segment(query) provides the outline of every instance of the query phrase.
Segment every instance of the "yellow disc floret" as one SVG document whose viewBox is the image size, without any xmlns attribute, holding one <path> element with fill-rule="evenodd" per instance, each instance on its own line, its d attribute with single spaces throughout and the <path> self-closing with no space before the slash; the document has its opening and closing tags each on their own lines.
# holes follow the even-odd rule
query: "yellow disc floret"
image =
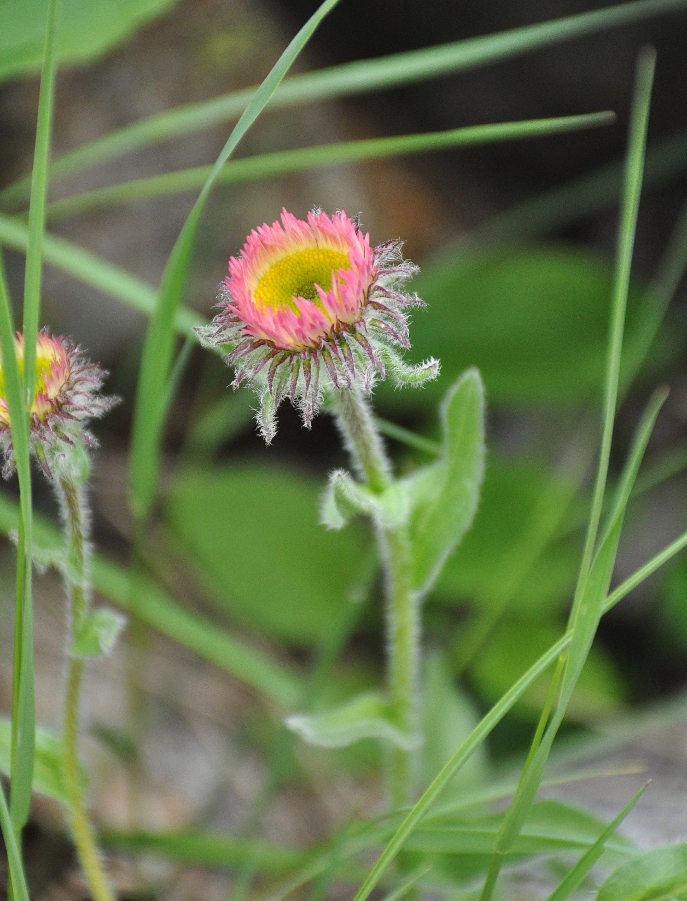
<svg viewBox="0 0 687 901">
<path fill-rule="evenodd" d="M 264 307 L 268 306 L 276 309 L 290 309 L 299 313 L 293 298 L 302 297 L 321 307 L 315 284 L 327 292 L 333 288 L 333 271 L 340 269 L 349 269 L 351 265 L 348 257 L 343 253 L 329 249 L 313 248 L 296 252 L 280 259 L 266 271 L 258 283 L 255 293 L 256 303 Z"/>
</svg>

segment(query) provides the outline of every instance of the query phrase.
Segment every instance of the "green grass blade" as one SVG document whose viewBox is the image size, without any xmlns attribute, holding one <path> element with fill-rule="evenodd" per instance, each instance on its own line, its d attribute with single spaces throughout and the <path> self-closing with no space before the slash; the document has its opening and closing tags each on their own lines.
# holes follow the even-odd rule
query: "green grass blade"
<svg viewBox="0 0 687 901">
<path fill-rule="evenodd" d="M 0 350 L 2 355 L 5 395 L 7 400 L 11 432 L 20 489 L 20 505 L 18 525 L 13 663 L 11 754 L 11 776 L 10 807 L 14 826 L 19 832 L 27 819 L 31 793 L 35 740 L 35 719 L 31 585 L 32 505 L 28 423 L 14 341 L 14 324 L 2 264 L 0 259 Z"/>
<path fill-rule="evenodd" d="M 45 213 L 48 165 L 56 69 L 55 50 L 55 27 L 57 0 L 48 3 L 44 57 L 39 98 L 37 128 L 31 186 L 24 292 L 24 326 L 23 404 L 14 410 L 20 427 L 11 431 L 21 439 L 18 449 L 22 456 L 17 462 L 22 500 L 19 533 L 16 595 L 12 725 L 12 770 L 10 800 L 10 812 L 15 829 L 19 832 L 28 819 L 32 788 L 35 744 L 35 715 L 33 637 L 33 610 L 31 584 L 32 538 L 30 469 L 28 443 L 28 413 L 33 401 L 35 382 L 36 339 L 40 306 L 43 236 L 45 228 Z M 3 353 L 14 371 L 16 364 L 11 335 L 12 324 L 8 300 L 3 289 Z"/>
<path fill-rule="evenodd" d="M 0 784 L 0 829 L 4 840 L 14 901 L 30 901 L 20 853 L 3 788 Z"/>
<path fill-rule="evenodd" d="M 648 782 L 638 791 L 621 811 L 603 831 L 594 843 L 575 864 L 555 890 L 549 896 L 545 901 L 565 901 L 579 886 L 603 853 L 607 842 L 637 802 L 647 787 Z"/>
<path fill-rule="evenodd" d="M 35 377 L 36 340 L 40 311 L 42 264 L 42 246 L 45 227 L 45 213 L 48 177 L 48 171 L 56 73 L 55 39 L 55 24 L 57 9 L 57 0 L 52 0 L 48 3 L 44 59 L 39 94 L 37 126 L 31 185 L 28 224 L 28 242 L 26 258 L 24 291 L 23 330 L 25 338 L 24 392 L 27 406 L 32 403 Z"/>
<path fill-rule="evenodd" d="M 165 411 L 164 396 L 172 357 L 175 319 L 183 295 L 194 236 L 209 193 L 227 159 L 268 102 L 280 82 L 321 21 L 339 0 L 325 0 L 288 46 L 258 89 L 231 133 L 212 169 L 178 237 L 164 271 L 156 307 L 146 334 L 136 395 L 132 435 L 130 478 L 130 496 L 132 511 L 139 521 L 145 519 L 155 497 L 159 463 L 159 451 Z"/>
<path fill-rule="evenodd" d="M 479 125 L 436 132 L 359 140 L 263 154 L 228 162 L 217 177 L 217 184 L 235 184 L 293 173 L 319 167 L 435 151 L 453 147 L 471 146 L 509 140 L 526 139 L 613 124 L 616 118 L 612 112 L 603 111 L 591 114 Z M 195 189 L 202 185 L 211 171 L 210 166 L 202 166 L 122 183 L 66 197 L 51 203 L 47 210 L 51 221 L 99 209 Z"/>
<path fill-rule="evenodd" d="M 655 59 L 653 54 L 645 54 L 640 58 L 630 127 L 625 184 L 619 236 L 603 403 L 601 447 L 594 493 L 576 593 L 570 617 L 572 639 L 562 679 L 558 703 L 541 742 L 525 767 L 514 798 L 505 817 L 480 901 L 488 901 L 505 858 L 516 839 L 536 796 L 553 743 L 596 633 L 613 568 L 625 510 L 654 421 L 665 398 L 665 393 L 653 400 L 641 424 L 622 479 L 607 531 L 596 553 L 594 552 L 605 492 L 619 382 L 620 361 L 633 246 L 641 185 L 651 89 Z"/>
<path fill-rule="evenodd" d="M 613 569 L 625 511 L 641 460 L 660 408 L 667 394 L 663 392 L 653 398 L 641 423 L 621 480 L 621 486 L 608 528 L 586 576 L 576 607 L 571 614 L 571 639 L 557 704 L 541 741 L 524 768 L 516 793 L 505 817 L 495 847 L 493 862 L 481 897 L 485 901 L 490 897 L 501 867 L 517 838 L 537 794 L 554 740 L 589 652 L 604 608 L 604 604 Z"/>
<path fill-rule="evenodd" d="M 634 242 L 642 181 L 650 100 L 655 64 L 655 52 L 647 51 L 640 58 L 632 109 L 619 234 L 611 317 L 611 321 L 603 401 L 601 449 L 581 567 L 581 585 L 591 564 L 604 498 L 619 385 L 619 376 L 626 307 Z"/>
<path fill-rule="evenodd" d="M 485 900 L 489 898 L 505 855 L 515 839 L 534 800 L 553 742 L 583 664 L 604 607 L 604 600 L 610 579 L 625 508 L 644 449 L 663 397 L 656 398 L 651 404 L 639 429 L 607 532 L 596 556 L 592 559 L 607 471 L 606 444 L 610 441 L 618 387 L 619 362 L 630 265 L 639 196 L 654 59 L 645 55 L 640 61 L 630 134 L 623 211 L 621 222 L 604 403 L 604 435 L 597 479 L 602 491 L 597 510 L 591 515 L 587 543 L 592 551 L 585 550 L 579 587 L 571 616 L 569 657 L 562 679 L 559 701 L 541 742 L 524 772 L 496 843 L 494 858 L 482 895 Z M 539 666 L 538 661 L 500 700 L 448 762 L 412 810 L 383 853 L 356 897 L 356 901 L 367 897 L 378 879 L 451 776 L 491 730 L 490 717 L 501 719 L 509 709 L 514 694 L 518 692 L 522 683 Z M 546 660 L 548 665 L 556 658 L 545 655 L 539 661 Z"/>
<path fill-rule="evenodd" d="M 546 21 L 498 33 L 373 59 L 357 61 L 289 78 L 274 95 L 273 108 L 299 106 L 305 103 L 399 86 L 487 65 L 568 40 L 681 10 L 687 6 L 687 0 L 634 0 L 629 2 L 554 20 Z M 52 167 L 53 179 L 158 142 L 175 138 L 182 134 L 210 127 L 237 117 L 255 93 L 253 87 L 199 103 L 184 105 L 136 122 L 62 156 Z M 6 209 L 18 207 L 27 197 L 27 179 L 20 179 L 0 193 L 0 203 Z"/>
</svg>

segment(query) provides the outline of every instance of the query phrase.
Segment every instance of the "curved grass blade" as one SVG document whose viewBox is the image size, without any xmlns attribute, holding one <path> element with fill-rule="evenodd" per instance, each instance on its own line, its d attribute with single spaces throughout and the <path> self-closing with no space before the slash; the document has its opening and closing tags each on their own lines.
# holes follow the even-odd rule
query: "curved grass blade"
<svg viewBox="0 0 687 901">
<path fill-rule="evenodd" d="M 258 89 L 233 130 L 206 180 L 173 248 L 163 274 L 156 307 L 146 333 L 137 388 L 132 433 L 130 485 L 130 500 L 134 517 L 140 522 L 146 518 L 156 494 L 161 436 L 166 409 L 163 399 L 173 351 L 175 317 L 183 295 L 194 236 L 208 196 L 224 164 L 267 103 L 289 68 L 321 21 L 333 8 L 339 0 L 325 0 L 288 46 Z"/>
<path fill-rule="evenodd" d="M 589 114 L 471 126 L 441 131 L 336 143 L 257 155 L 228 162 L 217 177 L 217 184 L 237 184 L 327 166 L 420 153 L 437 151 L 452 147 L 471 146 L 502 141 L 526 139 L 613 124 L 616 116 L 608 110 Z M 84 213 L 89 211 L 195 189 L 202 185 L 211 171 L 211 166 L 201 166 L 118 184 L 66 197 L 51 203 L 47 210 L 51 221 Z"/>
<path fill-rule="evenodd" d="M 568 40 L 681 10 L 687 6 L 687 0 L 633 0 L 628 2 L 553 20 L 533 24 L 502 32 L 372 59 L 357 61 L 290 78 L 276 91 L 272 108 L 284 108 L 321 100 L 399 86 L 488 65 Z M 53 163 L 52 178 L 57 178 L 146 146 L 177 137 L 182 134 L 211 127 L 239 116 L 254 94 L 256 88 L 248 88 L 202 102 L 180 106 L 133 123 L 64 155 Z M 26 199 L 29 181 L 23 177 L 0 192 L 0 203 L 5 209 L 15 208 Z"/>
</svg>

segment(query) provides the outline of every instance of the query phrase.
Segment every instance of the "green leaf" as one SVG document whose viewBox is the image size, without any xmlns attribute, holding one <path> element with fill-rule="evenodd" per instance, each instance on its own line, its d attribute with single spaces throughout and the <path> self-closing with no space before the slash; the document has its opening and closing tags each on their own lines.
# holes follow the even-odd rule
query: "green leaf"
<svg viewBox="0 0 687 901">
<path fill-rule="evenodd" d="M 183 468 L 170 488 L 165 520 L 178 543 L 179 550 L 217 605 L 243 623 L 255 626 L 268 634 L 303 645 L 326 638 L 342 604 L 349 603 L 348 597 L 367 558 L 361 536 L 354 528 L 336 534 L 323 528 L 318 521 L 318 486 L 304 476 L 273 467 L 245 464 L 228 467 Z"/>
<path fill-rule="evenodd" d="M 432 314 L 414 318 L 413 327 L 413 350 L 418 359 L 431 354 L 441 359 L 443 377 L 454 378 L 468 365 L 475 365 L 480 371 L 490 403 L 502 406 L 520 405 L 541 406 L 579 405 L 595 395 L 603 376 L 613 274 L 605 261 L 588 250 L 563 246 L 526 245 L 506 248 L 489 245 L 489 249 L 454 251 L 423 267 L 414 284 L 418 293 L 428 305 Z M 644 350 L 640 304 L 650 302 L 643 290 L 633 289 L 629 301 L 624 370 L 631 370 L 633 358 Z M 388 390 L 384 395 L 385 402 L 397 402 Z M 424 390 L 436 393 L 436 387 L 429 385 Z"/>
<path fill-rule="evenodd" d="M 35 764 L 33 775 L 33 790 L 67 804 L 67 795 L 64 787 L 62 742 L 59 738 L 47 729 L 38 727 L 36 731 L 36 741 Z M 11 726 L 9 718 L 0 718 L 0 770 L 5 776 L 10 776 L 10 734 Z"/>
<path fill-rule="evenodd" d="M 346 747 L 362 739 L 379 739 L 406 750 L 416 746 L 419 737 L 404 734 L 394 723 L 390 715 L 388 702 L 380 695 L 373 693 L 367 693 L 351 700 L 337 708 L 313 714 L 295 714 L 286 718 L 286 725 L 293 731 L 310 744 L 331 748 Z"/>
<path fill-rule="evenodd" d="M 413 475 L 409 481 L 412 509 L 410 531 L 414 557 L 414 583 L 419 595 L 425 594 L 435 581 L 447 557 L 454 549 L 469 526 L 476 511 L 484 464 L 484 398 L 481 380 L 477 370 L 468 370 L 449 390 L 441 406 L 443 445 L 441 458 Z"/>
<path fill-rule="evenodd" d="M 160 14 L 173 4 L 176 0 L 119 0 L 115 3 L 90 0 L 61 0 L 57 47 L 57 56 L 60 63 L 83 63 L 99 56 L 125 38 L 149 19 Z M 8 0 L 0 4 L 0 80 L 38 70 L 42 61 L 44 30 L 48 0 Z"/>
<path fill-rule="evenodd" d="M 109 654 L 126 622 L 125 617 L 118 613 L 108 609 L 100 608 L 89 613 L 79 626 L 70 649 L 72 655 L 80 657 L 97 657 Z"/>
<path fill-rule="evenodd" d="M 597 901 L 685 901 L 687 897 L 687 844 L 676 844 L 655 849 L 639 855 L 621 866 L 603 883 L 597 895 Z"/>
</svg>

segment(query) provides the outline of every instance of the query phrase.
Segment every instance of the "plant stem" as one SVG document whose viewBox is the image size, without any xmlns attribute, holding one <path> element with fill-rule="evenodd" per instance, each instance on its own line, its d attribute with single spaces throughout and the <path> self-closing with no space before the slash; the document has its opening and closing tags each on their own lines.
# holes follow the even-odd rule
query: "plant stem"
<svg viewBox="0 0 687 901">
<path fill-rule="evenodd" d="M 63 730 L 65 785 L 68 800 L 70 824 L 79 859 L 94 901 L 115 901 L 102 867 L 93 829 L 87 814 L 81 788 L 79 773 L 78 743 L 79 700 L 84 671 L 84 658 L 76 656 L 69 647 Z M 69 473 L 61 473 L 55 482 L 69 548 L 67 583 L 69 602 L 70 646 L 88 614 L 87 575 L 86 567 L 87 559 L 86 517 L 84 507 L 84 486 Z"/>
<path fill-rule="evenodd" d="M 418 730 L 420 627 L 419 601 L 412 584 L 412 555 L 407 523 L 401 522 L 392 525 L 376 521 L 375 526 L 384 571 L 387 602 L 387 631 L 388 651 L 387 676 L 392 715 L 397 726 L 408 739 L 409 747 L 394 746 L 389 756 L 388 779 L 391 803 L 395 807 L 405 806 L 412 799 L 414 771 L 414 740 Z M 335 405 L 338 424 L 358 475 L 366 482 L 368 488 L 379 495 L 393 483 L 392 468 L 368 404 L 358 389 L 348 389 L 337 394 Z"/>
</svg>

